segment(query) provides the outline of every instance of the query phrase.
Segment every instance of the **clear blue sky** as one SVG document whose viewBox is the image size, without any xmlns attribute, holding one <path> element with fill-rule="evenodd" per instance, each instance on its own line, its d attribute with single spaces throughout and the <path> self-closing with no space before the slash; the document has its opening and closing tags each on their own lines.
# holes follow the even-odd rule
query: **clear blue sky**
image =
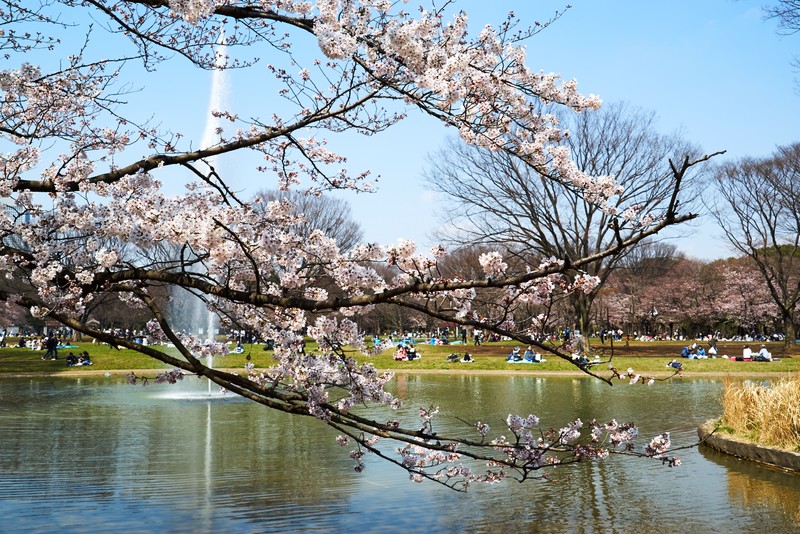
<svg viewBox="0 0 800 534">
<path fill-rule="evenodd" d="M 800 54 L 800 36 L 784 37 L 777 34 L 775 21 L 765 21 L 762 16 L 763 0 L 672 0 L 668 2 L 643 2 L 639 0 L 572 0 L 572 7 L 560 20 L 528 43 L 529 66 L 578 80 L 582 92 L 599 94 L 605 101 L 623 100 L 657 114 L 662 132 L 680 131 L 687 139 L 700 145 L 707 152 L 726 150 L 725 159 L 768 155 L 776 146 L 799 141 L 800 97 L 796 75 L 790 63 L 794 54 Z M 355 168 L 368 167 L 381 176 L 380 189 L 376 195 L 348 195 L 369 241 L 392 242 L 399 237 L 409 237 L 426 246 L 432 244 L 429 236 L 438 223 L 435 195 L 425 190 L 421 179 L 425 155 L 437 149 L 451 132 L 413 114 L 405 123 L 377 138 L 367 139 L 346 149 Z M 527 21 L 546 19 L 565 3 L 557 1 L 463 0 L 456 4 L 467 12 L 474 28 L 501 21 L 510 9 Z M 676 241 L 678 248 L 694 258 L 711 259 L 733 255 L 714 223 L 704 216 L 689 236 Z"/>
<path fill-rule="evenodd" d="M 799 75 L 792 70 L 791 58 L 800 52 L 800 36 L 781 37 L 774 21 L 764 21 L 761 9 L 766 0 L 671 0 L 665 3 L 636 0 L 571 0 L 572 7 L 561 19 L 527 44 L 530 67 L 560 74 L 566 79 L 577 79 L 582 92 L 599 94 L 606 102 L 622 100 L 657 114 L 662 133 L 677 131 L 709 152 L 726 150 L 725 159 L 768 155 L 776 146 L 800 141 L 798 126 L 800 108 Z M 386 132 L 370 138 L 347 137 L 333 141 L 331 146 L 350 156 L 348 165 L 355 173 L 368 168 L 381 177 L 376 195 L 345 193 L 369 241 L 391 243 L 401 237 L 410 237 L 426 248 L 434 244 L 429 237 L 438 224 L 436 197 L 425 189 L 421 178 L 426 155 L 437 150 L 452 133 L 430 119 L 412 113 L 407 120 Z M 142 98 L 158 88 L 158 98 L 147 100 L 157 117 L 180 113 L 183 123 L 177 129 L 201 141 L 203 117 L 196 107 L 207 106 L 210 75 L 194 79 L 195 91 L 164 91 L 164 87 L 176 83 L 174 70 L 165 69 L 141 82 L 147 85 Z M 511 9 L 524 21 L 546 20 L 566 2 L 549 0 L 459 0 L 455 6 L 466 11 L 476 34 L 486 23 L 500 23 Z M 706 217 L 698 223 L 693 236 L 677 241 L 678 248 L 694 258 L 711 259 L 732 255 L 715 225 Z M 280 105 L 247 74 L 232 73 L 229 82 L 230 99 L 235 112 L 246 100 L 248 108 L 255 104 L 262 116 L 270 117 L 270 106 Z M 255 183 L 243 173 L 237 185 L 248 193 L 262 187 L 275 187 L 266 182 Z"/>
<path fill-rule="evenodd" d="M 761 10 L 764 0 L 672 0 L 668 2 L 645 2 L 638 0 L 572 0 L 572 8 L 552 26 L 528 43 L 529 66 L 578 80 L 582 92 L 598 94 L 606 101 L 624 100 L 642 108 L 656 112 L 662 132 L 678 131 L 708 152 L 727 150 L 725 158 L 768 155 L 776 146 L 799 141 L 800 97 L 796 75 L 790 64 L 793 55 L 800 54 L 800 36 L 782 37 L 777 34 L 775 21 L 764 21 Z M 451 133 L 413 114 L 405 123 L 378 138 L 364 140 L 362 147 L 349 147 L 350 160 L 357 168 L 363 164 L 382 176 L 379 193 L 371 197 L 349 197 L 370 241 L 391 242 L 402 236 L 414 238 L 419 244 L 430 245 L 430 230 L 437 226 L 435 197 L 425 190 L 421 178 L 425 155 L 437 149 Z M 501 21 L 510 9 L 523 20 L 543 20 L 565 3 L 556 1 L 462 0 L 456 4 L 467 12 L 474 27 Z M 732 255 L 715 225 L 704 216 L 691 236 L 677 241 L 678 248 L 694 258 L 711 259 Z"/>
</svg>

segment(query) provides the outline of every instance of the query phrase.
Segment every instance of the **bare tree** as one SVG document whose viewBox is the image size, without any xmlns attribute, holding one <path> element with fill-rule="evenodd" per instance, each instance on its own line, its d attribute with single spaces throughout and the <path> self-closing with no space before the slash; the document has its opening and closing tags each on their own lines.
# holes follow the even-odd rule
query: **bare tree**
<svg viewBox="0 0 800 534">
<path fill-rule="evenodd" d="M 779 311 L 787 346 L 796 343 L 796 329 L 794 315 L 800 301 L 800 143 L 779 147 L 771 157 L 762 159 L 745 158 L 737 162 L 721 166 L 714 174 L 720 196 L 714 214 L 731 244 L 741 253 L 751 258 L 757 266 Z"/>
<path fill-rule="evenodd" d="M 505 249 L 524 256 L 575 258 L 590 256 L 638 232 L 641 227 L 635 222 L 623 222 L 618 215 L 643 210 L 650 213 L 664 213 L 674 199 L 671 194 L 678 178 L 670 169 L 670 161 L 683 161 L 697 153 L 696 149 L 676 135 L 664 136 L 655 131 L 655 116 L 619 103 L 593 113 L 584 113 L 577 116 L 565 141 L 580 169 L 595 176 L 614 176 L 622 189 L 607 204 L 592 202 L 569 185 L 500 152 L 478 149 L 454 142 L 431 158 L 425 178 L 433 189 L 446 195 L 452 202 L 448 215 L 450 228 L 456 229 L 444 237 L 459 245 L 477 242 Z M 624 255 L 623 251 L 597 260 L 585 268 L 587 273 L 600 277 L 601 285 L 589 293 L 577 292 L 570 296 L 577 328 L 587 334 L 590 329 L 590 309 L 597 292 Z M 584 336 L 584 350 L 588 349 L 588 336 Z"/>
<path fill-rule="evenodd" d="M 800 32 L 800 1 L 796 0 L 777 0 L 775 5 L 768 5 L 764 7 L 765 18 L 770 19 L 776 19 L 778 22 L 778 33 L 785 35 L 793 35 Z M 796 56 L 793 58 L 792 65 L 795 70 L 800 69 L 800 57 Z"/>
<path fill-rule="evenodd" d="M 309 236 L 313 231 L 318 230 L 335 240 L 340 250 L 345 253 L 362 241 L 363 232 L 359 223 L 352 219 L 350 206 L 348 202 L 340 198 L 310 194 L 295 190 L 289 191 L 261 190 L 255 194 L 258 200 L 256 211 L 264 213 L 264 203 L 272 201 L 288 201 L 292 206 L 292 213 L 300 216 L 295 225 L 295 232 L 299 235 Z"/>
<path fill-rule="evenodd" d="M 777 0 L 776 5 L 772 6 L 766 6 L 764 9 L 767 18 L 773 18 L 778 20 L 781 31 L 787 34 L 793 34 L 800 31 L 800 1 L 796 0 Z"/>
</svg>

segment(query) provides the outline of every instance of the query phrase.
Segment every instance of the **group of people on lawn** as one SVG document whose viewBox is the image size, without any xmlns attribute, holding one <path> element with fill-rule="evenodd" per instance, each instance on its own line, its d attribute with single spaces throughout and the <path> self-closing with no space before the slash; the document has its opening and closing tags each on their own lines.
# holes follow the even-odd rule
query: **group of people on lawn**
<svg viewBox="0 0 800 534">
<path fill-rule="evenodd" d="M 696 343 L 692 343 L 692 345 L 684 346 L 681 352 L 682 357 L 690 359 L 698 359 L 717 358 L 717 350 L 716 345 L 712 343 L 707 351 Z"/>
<path fill-rule="evenodd" d="M 749 345 L 745 345 L 743 348 L 742 361 L 772 361 L 773 359 L 771 353 L 767 350 L 766 345 L 762 344 L 758 352 L 756 353 L 753 352 Z"/>
<path fill-rule="evenodd" d="M 542 358 L 542 354 L 537 352 L 532 349 L 532 346 L 528 346 L 525 352 L 521 353 L 519 347 L 515 347 L 511 352 L 507 358 L 507 362 L 514 363 L 540 363 L 546 361 Z"/>
<path fill-rule="evenodd" d="M 398 346 L 394 359 L 398 361 L 411 361 L 420 358 L 420 354 L 416 350 L 416 349 L 411 343 L 401 342 Z"/>
<path fill-rule="evenodd" d="M 681 352 L 682 357 L 690 359 L 698 359 L 717 358 L 718 351 L 715 343 L 712 343 L 707 351 L 696 343 L 684 347 Z M 763 343 L 758 351 L 754 353 L 749 345 L 744 345 L 742 356 L 729 358 L 727 355 L 723 355 L 722 358 L 734 359 L 738 361 L 773 361 L 772 355 Z"/>
<path fill-rule="evenodd" d="M 90 357 L 87 351 L 84 351 L 77 356 L 71 351 L 66 358 L 66 366 L 87 366 L 92 364 Z"/>
<path fill-rule="evenodd" d="M 547 361 L 542 356 L 542 354 L 533 350 L 532 346 L 528 346 L 527 350 L 522 354 L 519 347 L 515 347 L 508 356 L 506 361 L 512 363 L 539 363 Z M 398 361 L 409 361 L 417 359 L 421 357 L 412 344 L 404 342 L 398 344 L 394 359 Z M 455 353 L 447 356 L 447 362 L 474 362 L 473 358 L 469 353 L 465 353 L 462 357 Z"/>
</svg>

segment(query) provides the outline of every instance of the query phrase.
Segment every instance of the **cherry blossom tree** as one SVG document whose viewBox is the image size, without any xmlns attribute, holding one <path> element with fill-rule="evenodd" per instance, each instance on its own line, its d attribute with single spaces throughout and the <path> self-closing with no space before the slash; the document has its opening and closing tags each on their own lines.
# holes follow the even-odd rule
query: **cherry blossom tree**
<svg viewBox="0 0 800 534">
<path fill-rule="evenodd" d="M 669 277 L 674 266 L 680 259 L 674 245 L 657 242 L 645 242 L 633 249 L 620 260 L 619 268 L 614 270 L 610 275 L 606 291 L 602 291 L 600 305 L 606 309 L 607 321 L 610 325 L 625 326 L 628 334 L 654 334 L 653 329 L 656 317 L 660 322 L 669 324 L 673 319 L 670 306 L 662 299 L 662 295 L 671 292 L 663 291 L 663 282 Z"/>
<path fill-rule="evenodd" d="M 723 316 L 746 334 L 755 329 L 760 331 L 759 325 L 776 323 L 780 324 L 780 313 L 758 268 L 748 256 L 716 262 L 715 269 L 718 275 L 720 289 L 715 300 L 715 306 Z"/>
<path fill-rule="evenodd" d="M 365 417 L 358 407 L 367 403 L 398 404 L 383 387 L 392 376 L 356 359 L 365 342 L 353 317 L 377 305 L 389 304 L 466 327 L 477 327 L 535 345 L 534 332 L 514 324 L 514 309 L 576 292 L 593 292 L 599 279 L 584 272 L 593 263 L 616 255 L 665 228 L 696 217 L 679 209 L 682 178 L 699 159 L 675 161 L 666 201 L 656 213 L 616 203 L 621 190 L 612 176 L 593 177 L 574 164 L 555 115 L 540 113 L 542 102 L 576 114 L 599 108 L 600 98 L 579 94 L 576 83 L 528 66 L 522 41 L 535 36 L 547 23 L 525 28 L 511 15 L 505 22 L 470 35 L 467 15 L 446 2 L 439 8 L 404 11 L 406 3 L 378 0 L 261 1 L 163 0 L 4 0 L 0 15 L 0 45 L 6 58 L 0 78 L 0 139 L 3 145 L 0 191 L 7 209 L 0 219 L 0 264 L 9 282 L 0 288 L 0 298 L 115 346 L 133 349 L 175 368 L 156 379 L 172 383 L 191 373 L 269 408 L 318 419 L 340 431 L 359 470 L 368 451 L 407 469 L 414 480 L 428 479 L 459 488 L 512 475 L 524 480 L 549 466 L 618 454 L 656 456 L 671 465 L 669 435 L 658 436 L 637 453 L 627 446 L 637 433 L 633 425 L 575 421 L 558 430 L 537 431 L 538 418 L 508 415 L 502 432 L 492 438 L 487 422 L 469 421 L 462 436 L 437 433 L 433 409 L 420 411 L 421 424 Z M 317 229 L 306 235 L 297 232 L 297 214 L 289 202 L 273 200 L 258 210 L 234 186 L 236 176 L 217 162 L 233 154 L 240 163 L 250 162 L 261 187 L 317 195 L 333 188 L 371 190 L 370 172 L 350 169 L 345 156 L 329 149 L 327 135 L 375 135 L 412 116 L 450 126 L 466 143 L 506 154 L 548 179 L 564 184 L 616 220 L 614 238 L 596 251 L 544 258 L 533 264 L 508 260 L 495 250 L 480 256 L 481 276 L 442 275 L 437 266 L 447 254 L 441 246 L 423 255 L 410 240 L 391 245 L 359 244 L 345 253 L 332 237 Z M 215 138 L 198 146 L 172 124 L 163 125 L 135 100 L 137 90 L 150 79 L 188 70 L 257 69 L 260 107 L 245 115 L 217 108 Z M 227 349 L 175 331 L 160 296 L 175 287 L 199 295 L 224 324 L 237 324 L 275 341 L 274 365 L 238 374 L 211 368 L 204 357 Z M 82 311 L 105 294 L 148 313 L 150 335 L 176 348 L 174 352 L 141 345 L 94 328 Z M 496 290 L 499 301 L 485 317 L 471 308 L 478 290 Z M 576 361 L 577 367 L 603 381 L 642 379 L 633 372 L 599 371 Z M 313 355 L 299 351 L 304 335 L 314 339 L 319 349 Z M 191 92 L 175 74 L 169 90 Z M 393 454 L 377 444 L 379 439 L 400 444 Z M 470 468 L 470 459 L 489 465 L 482 472 Z M 388 266 L 394 270 L 388 281 L 377 269 Z M 572 362 L 570 353 L 552 349 L 554 355 Z M 164 247 L 170 254 L 153 254 L 154 247 Z"/>
</svg>

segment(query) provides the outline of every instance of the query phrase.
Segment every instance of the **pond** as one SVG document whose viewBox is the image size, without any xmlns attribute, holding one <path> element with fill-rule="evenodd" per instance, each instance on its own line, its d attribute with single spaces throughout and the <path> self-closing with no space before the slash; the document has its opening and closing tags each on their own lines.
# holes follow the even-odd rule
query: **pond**
<svg viewBox="0 0 800 534">
<path fill-rule="evenodd" d="M 120 378 L 0 379 L 0 513 L 4 532 L 210 532 L 216 530 L 236 532 L 487 532 L 520 530 L 525 532 L 794 531 L 800 521 L 800 477 L 731 458 L 702 447 L 680 452 L 683 465 L 672 469 L 650 460 L 615 458 L 551 471 L 557 482 L 505 482 L 458 493 L 429 482 L 414 484 L 403 471 L 372 458 L 363 474 L 354 473 L 347 451 L 334 443 L 335 432 L 313 420 L 288 417 L 235 397 L 209 400 L 189 393 L 206 389 L 197 380 L 177 386 L 130 386 Z M 539 378 L 527 376 L 462 376 L 398 375 L 392 386 L 412 414 L 418 407 L 440 406 L 437 428 L 462 429 L 456 415 L 488 421 L 499 434 L 507 413 L 538 414 L 542 427 L 559 427 L 576 418 L 635 422 L 641 427 L 640 445 L 662 431 L 671 431 L 674 445 L 694 443 L 698 423 L 719 415 L 720 381 L 681 379 L 651 387 L 619 385 L 611 387 L 587 378 Z"/>
</svg>

